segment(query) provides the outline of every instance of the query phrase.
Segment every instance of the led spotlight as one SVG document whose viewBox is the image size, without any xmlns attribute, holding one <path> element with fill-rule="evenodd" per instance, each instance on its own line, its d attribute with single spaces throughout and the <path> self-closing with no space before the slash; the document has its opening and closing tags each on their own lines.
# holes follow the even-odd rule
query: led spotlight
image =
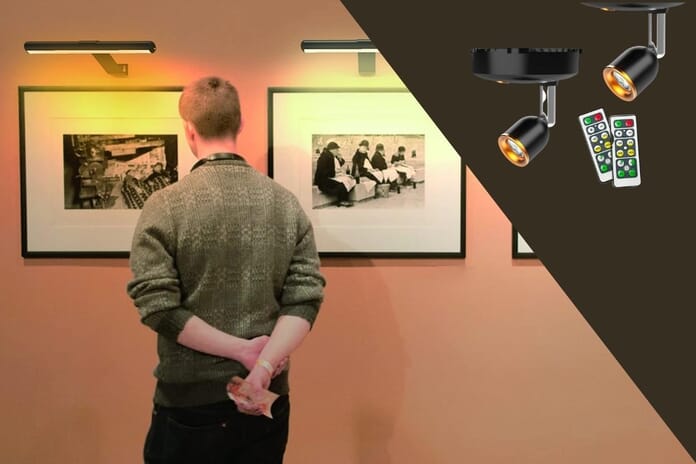
<svg viewBox="0 0 696 464">
<path fill-rule="evenodd" d="M 527 116 L 520 119 L 502 134 L 498 137 L 498 147 L 506 158 L 512 163 L 518 166 L 523 167 L 527 165 L 547 144 L 549 137 L 548 122 L 546 118 L 535 116 Z"/>
<path fill-rule="evenodd" d="M 629 11 L 648 12 L 649 46 L 635 46 L 627 49 L 608 65 L 604 68 L 602 73 L 604 82 L 612 93 L 622 100 L 629 102 L 635 100 L 640 93 L 651 84 L 657 75 L 659 67 L 658 60 L 665 56 L 666 50 L 666 14 L 669 8 L 680 6 L 684 2 L 649 2 L 625 3 L 603 2 L 586 2 L 582 5 L 601 9 L 603 11 Z"/>
<path fill-rule="evenodd" d="M 540 116 L 524 116 L 498 137 L 498 147 L 507 160 L 517 167 L 524 167 L 542 151 L 549 139 L 549 128 L 555 126 L 556 102 L 556 89 L 558 81 L 572 77 L 578 73 L 580 49 L 558 49 L 502 48 L 498 49 L 473 49 L 473 73 L 479 77 L 501 83 L 525 83 L 538 84 L 540 89 Z"/>
<path fill-rule="evenodd" d="M 605 67 L 603 71 L 603 78 L 606 84 L 615 95 L 625 101 L 632 101 L 654 80 L 658 72 L 659 66 L 657 55 L 655 50 L 649 47 L 637 46 L 629 48 L 625 51 L 610 64 Z"/>
</svg>

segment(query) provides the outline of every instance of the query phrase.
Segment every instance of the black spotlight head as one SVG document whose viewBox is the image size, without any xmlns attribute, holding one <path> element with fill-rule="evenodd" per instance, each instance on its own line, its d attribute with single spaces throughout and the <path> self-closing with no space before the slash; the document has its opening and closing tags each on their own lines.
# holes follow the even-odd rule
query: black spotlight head
<svg viewBox="0 0 696 464">
<path fill-rule="evenodd" d="M 543 117 L 535 116 L 527 116 L 522 118 L 512 125 L 509 129 L 499 136 L 498 143 L 499 148 L 503 154 L 510 162 L 519 167 L 524 167 L 544 148 L 549 139 L 549 132 L 547 122 Z"/>
<path fill-rule="evenodd" d="M 608 87 L 616 96 L 625 101 L 633 101 L 655 78 L 658 72 L 659 65 L 656 52 L 652 47 L 636 46 L 626 50 L 611 63 L 604 68 L 603 73 L 603 79 Z"/>
</svg>

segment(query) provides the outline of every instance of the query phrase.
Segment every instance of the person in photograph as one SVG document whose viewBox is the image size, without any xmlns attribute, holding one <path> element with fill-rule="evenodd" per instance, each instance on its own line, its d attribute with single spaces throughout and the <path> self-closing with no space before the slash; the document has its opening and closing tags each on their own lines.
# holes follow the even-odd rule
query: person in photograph
<svg viewBox="0 0 696 464">
<path fill-rule="evenodd" d="M 349 192 L 355 187 L 356 183 L 355 179 L 346 173 L 343 169 L 345 162 L 340 153 L 340 147 L 336 142 L 330 141 L 321 153 L 317 161 L 317 165 L 314 180 L 314 184 L 324 193 L 328 195 L 337 197 L 337 206 L 352 207 L 354 202 L 349 201 Z"/>
<path fill-rule="evenodd" d="M 413 181 L 416 172 L 414 168 L 406 163 L 405 152 L 406 150 L 404 146 L 399 146 L 396 154 L 392 155 L 391 160 L 391 164 L 394 168 L 399 174 L 401 178 L 403 184 L 413 183 L 414 188 L 416 184 Z"/>
<path fill-rule="evenodd" d="M 169 178 L 167 174 L 164 170 L 163 163 L 157 161 L 152 167 L 152 171 L 150 175 L 148 175 L 145 181 L 151 188 L 152 192 L 153 191 L 161 189 L 165 187 L 171 183 Z"/>
<path fill-rule="evenodd" d="M 129 262 L 133 278 L 125 286 L 140 315 L 141 322 L 157 333 L 158 362 L 150 427 L 144 444 L 145 463 L 235 463 L 239 464 L 282 463 L 287 442 L 290 410 L 287 360 L 310 332 L 323 300 L 325 280 L 321 272 L 312 224 L 298 199 L 290 191 L 251 166 L 236 150 L 241 124 L 240 98 L 234 85 L 219 77 L 204 77 L 186 86 L 179 98 L 179 112 L 183 122 L 185 138 L 194 156 L 198 159 L 191 172 L 172 185 L 153 193 L 146 201 L 134 231 Z M 271 407 L 273 419 L 263 416 L 260 404 L 233 401 L 228 395 L 227 385 L 234 376 L 243 377 L 251 388 L 251 398 L 267 389 L 279 395 Z"/>
<path fill-rule="evenodd" d="M 367 140 L 363 139 L 360 143 L 352 159 L 351 175 L 359 181 L 359 177 L 365 177 L 370 179 L 379 184 L 384 183 L 385 182 L 385 178 L 381 171 L 373 168 L 369 156 L 369 143 Z"/>
<path fill-rule="evenodd" d="M 124 202 L 128 209 L 142 209 L 151 192 L 150 188 L 147 183 L 136 177 L 134 171 L 131 169 L 126 170 L 122 179 L 121 188 L 121 192 Z"/>
<path fill-rule="evenodd" d="M 383 183 L 389 183 L 392 189 L 396 189 L 399 176 L 398 172 L 393 167 L 388 165 L 384 153 L 384 146 L 382 143 L 378 143 L 375 148 L 375 152 L 371 159 L 371 164 L 373 168 L 382 172 L 384 179 Z"/>
</svg>

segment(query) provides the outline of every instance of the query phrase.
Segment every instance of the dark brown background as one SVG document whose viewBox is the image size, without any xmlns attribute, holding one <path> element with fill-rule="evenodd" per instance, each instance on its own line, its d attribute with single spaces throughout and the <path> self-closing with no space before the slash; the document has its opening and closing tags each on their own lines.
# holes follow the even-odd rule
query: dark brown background
<svg viewBox="0 0 696 464">
<path fill-rule="evenodd" d="M 692 7 L 688 4 L 669 11 L 667 18 L 667 55 L 661 60 L 658 78 L 632 103 L 622 102 L 607 91 L 601 78 L 601 69 L 628 46 L 648 44 L 647 13 L 608 13 L 573 2 L 543 1 L 519 2 L 455 2 L 444 0 L 411 3 L 393 0 L 341 0 L 515 226 L 520 230 L 541 260 L 687 450 L 696 456 L 694 357 L 694 272 L 695 252 L 693 199 L 696 170 L 694 151 L 694 95 L 687 90 L 693 80 L 687 69 L 693 56 Z M 538 88 L 530 85 L 500 85 L 472 76 L 470 49 L 477 47 L 582 47 L 580 74 L 560 83 L 557 92 L 557 121 L 546 149 L 525 169 L 514 167 L 497 152 L 496 137 L 520 117 L 538 112 Z M 617 189 L 597 181 L 576 116 L 602 106 L 607 114 L 637 114 L 643 183 L 638 189 Z"/>
</svg>

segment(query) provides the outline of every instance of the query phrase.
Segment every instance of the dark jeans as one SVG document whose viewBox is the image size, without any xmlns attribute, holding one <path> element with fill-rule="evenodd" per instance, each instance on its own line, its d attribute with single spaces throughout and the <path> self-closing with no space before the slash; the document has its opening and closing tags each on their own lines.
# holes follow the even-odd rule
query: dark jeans
<svg viewBox="0 0 696 464">
<path fill-rule="evenodd" d="M 145 464 L 281 464 L 287 443 L 290 407 L 288 395 L 283 395 L 274 402 L 272 409 L 273 420 L 263 416 L 252 416 L 239 413 L 233 400 L 197 407 L 174 408 L 155 405 L 153 409 L 151 426 L 147 435 L 144 451 Z"/>
</svg>

